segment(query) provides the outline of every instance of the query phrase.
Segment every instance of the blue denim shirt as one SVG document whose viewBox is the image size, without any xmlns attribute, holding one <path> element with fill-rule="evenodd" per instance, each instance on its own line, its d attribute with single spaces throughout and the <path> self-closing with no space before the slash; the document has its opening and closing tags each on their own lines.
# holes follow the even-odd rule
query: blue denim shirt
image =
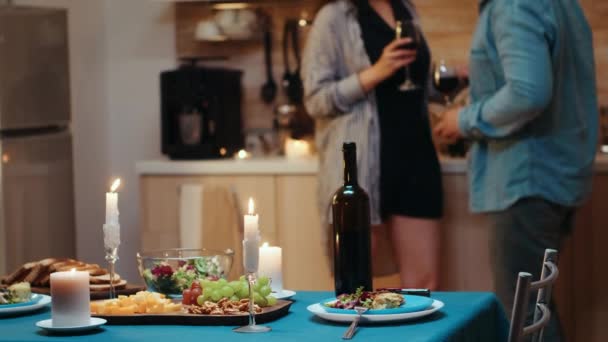
<svg viewBox="0 0 608 342">
<path fill-rule="evenodd" d="M 523 197 L 541 197 L 552 202 L 568 206 L 578 206 L 590 191 L 593 164 L 597 143 L 598 117 L 595 73 L 591 31 L 577 0 L 490 0 L 483 4 L 470 53 L 471 104 L 459 112 L 459 126 L 462 133 L 475 141 L 471 150 L 469 163 L 470 207 L 475 212 L 502 211 Z"/>
</svg>

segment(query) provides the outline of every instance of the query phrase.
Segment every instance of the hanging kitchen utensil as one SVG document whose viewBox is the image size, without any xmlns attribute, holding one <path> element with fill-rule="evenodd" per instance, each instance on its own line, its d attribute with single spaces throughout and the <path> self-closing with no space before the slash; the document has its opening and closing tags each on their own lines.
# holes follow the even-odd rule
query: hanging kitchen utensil
<svg viewBox="0 0 608 342">
<path fill-rule="evenodd" d="M 270 16 L 266 16 L 264 20 L 264 56 L 265 60 L 266 76 L 267 80 L 262 87 L 261 92 L 261 96 L 262 100 L 266 103 L 272 103 L 276 96 L 277 90 L 277 86 L 274 79 L 272 68 L 272 24 Z"/>
<path fill-rule="evenodd" d="M 299 31 L 300 27 L 298 21 L 294 20 L 292 26 L 292 44 L 294 55 L 296 62 L 296 67 L 293 73 L 294 76 L 292 80 L 291 88 L 291 98 L 294 103 L 302 104 L 303 98 L 303 84 L 300 73 L 301 69 L 301 58 L 299 38 Z"/>
<path fill-rule="evenodd" d="M 300 77 L 300 54 L 298 40 L 299 37 L 298 32 L 297 21 L 290 19 L 285 22 L 283 36 L 283 48 L 284 72 L 282 80 L 282 85 L 289 102 L 295 104 L 301 104 L 303 96 L 303 88 L 302 81 Z M 291 40 L 291 48 L 296 61 L 296 69 L 292 71 L 289 62 L 289 46 Z"/>
</svg>

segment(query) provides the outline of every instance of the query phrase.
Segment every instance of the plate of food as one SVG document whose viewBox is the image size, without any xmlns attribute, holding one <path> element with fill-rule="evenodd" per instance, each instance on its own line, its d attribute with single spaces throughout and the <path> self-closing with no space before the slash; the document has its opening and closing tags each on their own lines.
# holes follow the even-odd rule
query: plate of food
<svg viewBox="0 0 608 342">
<path fill-rule="evenodd" d="M 13 315 L 37 310 L 49 304 L 51 300 L 49 296 L 37 294 L 31 294 L 30 283 L 23 282 L 14 284 L 6 288 L 0 289 L 0 316 L 7 315 Z"/>
<path fill-rule="evenodd" d="M 363 291 L 359 288 L 354 294 L 342 294 L 336 298 L 327 299 L 315 304 L 308 306 L 308 311 L 324 319 L 340 322 L 352 322 L 353 318 L 357 316 L 354 307 L 364 307 L 368 309 L 363 315 L 362 322 L 383 322 L 398 321 L 422 317 L 433 313 L 440 309 L 445 305 L 441 302 L 427 297 L 420 296 L 399 294 L 386 291 Z"/>
<path fill-rule="evenodd" d="M 228 282 L 224 278 L 216 281 L 204 280 L 200 282 L 193 282 L 189 288 L 185 289 L 181 299 L 171 298 L 167 295 L 156 292 L 142 291 L 130 296 L 120 296 L 116 299 L 91 302 L 91 310 L 92 316 L 106 319 L 109 324 L 162 324 L 185 325 L 216 325 L 235 326 L 246 325 L 248 321 L 248 313 L 249 303 L 247 282 L 242 280 Z M 254 292 L 254 309 L 256 313 L 256 319 L 259 323 L 270 322 L 286 315 L 292 303 L 291 301 L 279 300 L 270 295 L 270 289 L 259 283 L 259 289 Z"/>
<path fill-rule="evenodd" d="M 91 299 L 103 299 L 109 297 L 110 281 L 110 277 L 107 269 L 103 268 L 96 264 L 90 264 L 79 260 L 64 258 L 46 258 L 41 260 L 28 263 L 21 265 L 15 270 L 1 279 L 2 284 L 7 285 L 11 285 L 23 282 L 28 282 L 31 286 L 31 291 L 40 294 L 50 294 L 50 274 L 54 272 L 63 271 L 68 271 L 72 269 L 89 273 Z M 141 286 L 129 284 L 116 273 L 114 280 L 114 286 L 118 294 L 132 294 L 145 289 Z"/>
</svg>

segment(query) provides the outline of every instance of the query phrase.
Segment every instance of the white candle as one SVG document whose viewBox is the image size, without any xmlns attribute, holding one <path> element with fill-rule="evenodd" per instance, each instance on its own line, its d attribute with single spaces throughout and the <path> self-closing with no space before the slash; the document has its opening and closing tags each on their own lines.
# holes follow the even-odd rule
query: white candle
<svg viewBox="0 0 608 342">
<path fill-rule="evenodd" d="M 255 239 L 259 234 L 259 216 L 256 214 L 254 214 L 254 205 L 253 200 L 251 197 L 249 200 L 249 207 L 248 214 L 244 216 L 244 240 L 251 240 Z"/>
<path fill-rule="evenodd" d="M 110 192 L 106 193 L 106 218 L 105 223 L 108 225 L 118 225 L 119 223 L 118 218 L 119 214 L 118 207 L 118 194 L 116 191 L 120 185 L 120 179 L 116 179 L 112 184 Z"/>
<path fill-rule="evenodd" d="M 52 302 L 52 325 L 55 327 L 82 326 L 90 324 L 90 303 L 89 280 L 89 272 L 75 271 L 73 268 L 71 271 L 63 272 L 55 272 L 50 274 L 50 282 Z"/>
<path fill-rule="evenodd" d="M 118 248 L 120 241 L 120 227 L 119 222 L 118 199 L 118 194 L 116 191 L 120 185 L 121 181 L 118 177 L 113 183 L 111 187 L 110 192 L 106 193 L 106 220 L 103 227 L 104 237 L 104 248 Z"/>
<path fill-rule="evenodd" d="M 310 145 L 307 141 L 303 140 L 296 140 L 288 138 L 285 142 L 285 154 L 288 159 L 293 159 L 309 157 L 311 154 Z"/>
<path fill-rule="evenodd" d="M 259 259 L 259 243 L 260 239 L 259 232 L 259 218 L 257 214 L 254 214 L 254 203 L 252 198 L 250 198 L 249 203 L 248 214 L 244 216 L 244 229 L 243 252 L 243 258 L 245 271 L 249 273 L 254 273 L 257 271 Z"/>
<path fill-rule="evenodd" d="M 282 248 L 274 246 L 270 246 L 265 242 L 259 250 L 259 266 L 258 275 L 268 277 L 271 281 L 271 288 L 273 292 L 280 292 L 283 290 L 282 277 Z"/>
</svg>

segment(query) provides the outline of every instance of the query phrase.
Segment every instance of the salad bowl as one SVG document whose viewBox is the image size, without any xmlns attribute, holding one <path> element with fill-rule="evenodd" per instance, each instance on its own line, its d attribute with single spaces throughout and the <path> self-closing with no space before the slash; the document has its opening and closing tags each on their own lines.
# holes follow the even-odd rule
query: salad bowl
<svg viewBox="0 0 608 342">
<path fill-rule="evenodd" d="M 169 249 L 137 253 L 137 259 L 139 272 L 145 283 L 148 290 L 161 293 L 173 297 L 177 297 L 181 296 L 183 290 L 189 288 L 194 280 L 205 279 L 209 279 L 216 280 L 220 278 L 225 278 L 229 273 L 233 262 L 234 252 L 230 249 L 224 251 L 220 251 L 205 249 L 192 249 L 176 248 L 174 249 Z"/>
</svg>

